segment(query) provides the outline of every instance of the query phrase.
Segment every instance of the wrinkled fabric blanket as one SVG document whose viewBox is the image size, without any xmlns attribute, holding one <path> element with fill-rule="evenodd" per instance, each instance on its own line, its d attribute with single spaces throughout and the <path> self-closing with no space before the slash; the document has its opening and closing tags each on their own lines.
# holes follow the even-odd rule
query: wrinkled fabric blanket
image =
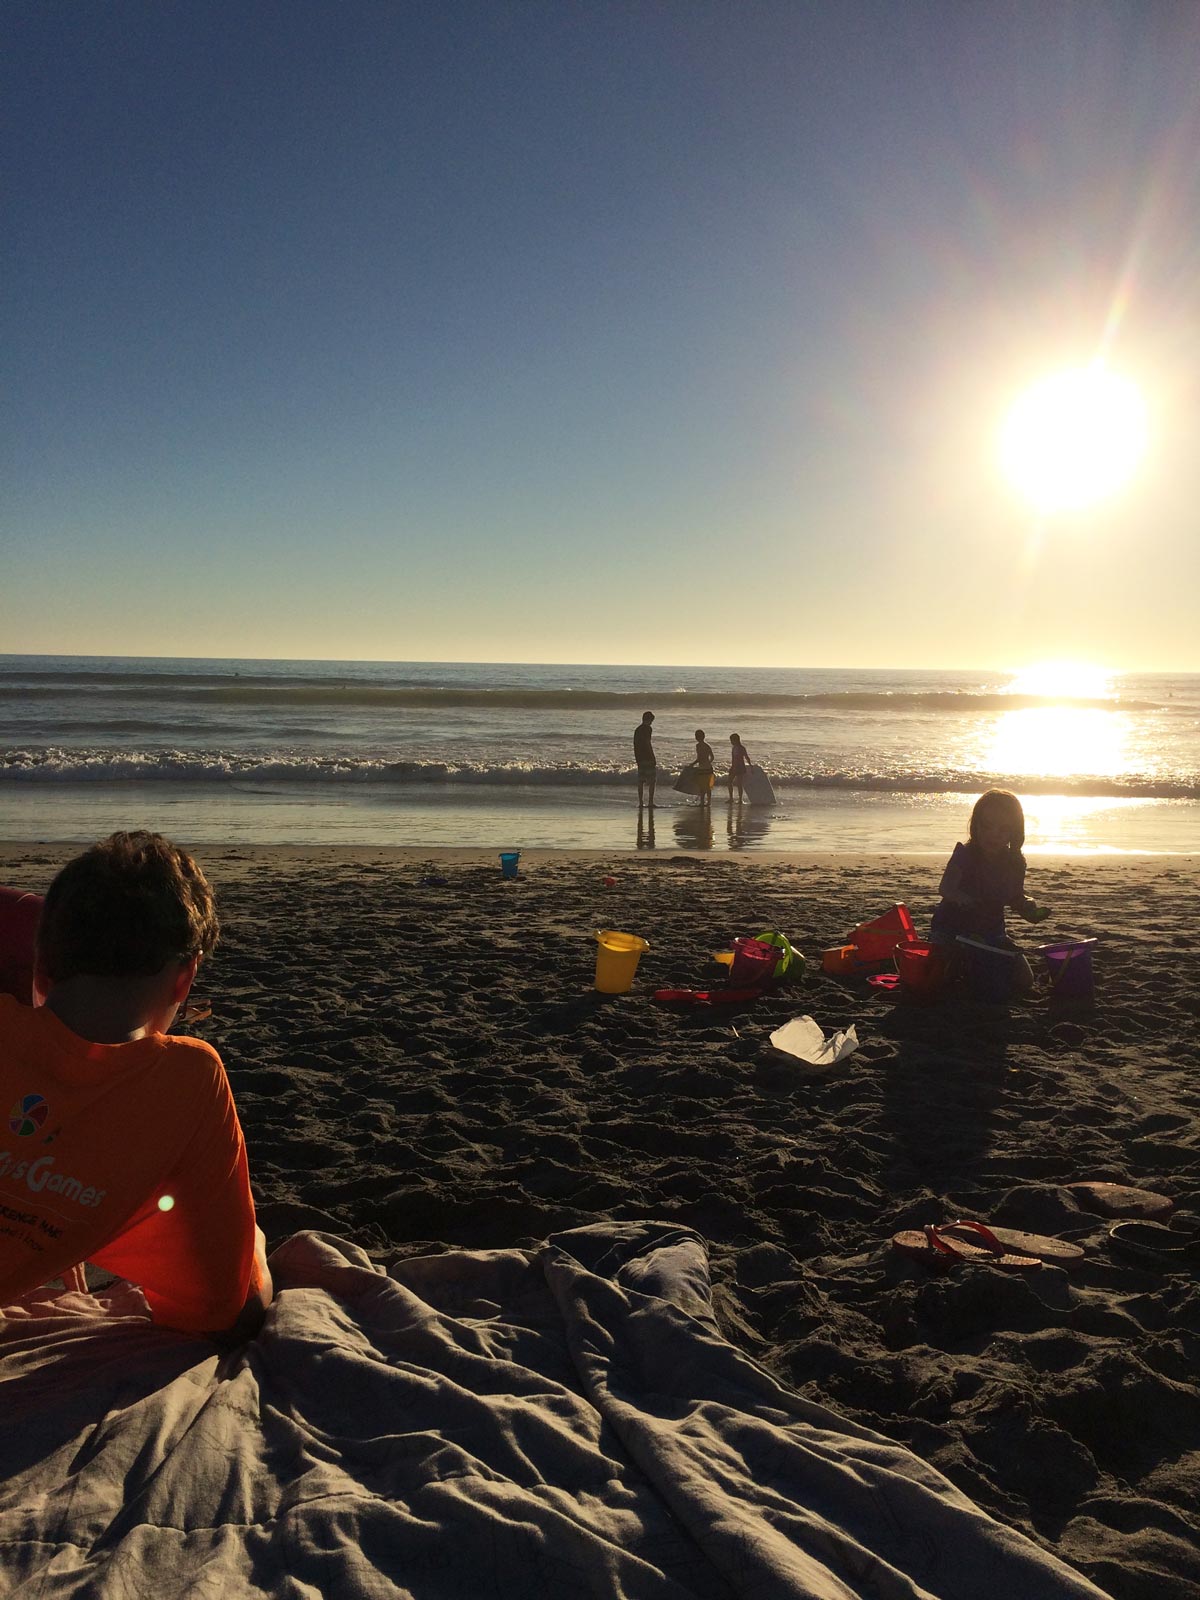
<svg viewBox="0 0 1200 1600">
<path fill-rule="evenodd" d="M 535 1250 L 459 1251 L 397 1262 L 388 1274 L 355 1246 L 322 1233 L 297 1233 L 271 1256 L 278 1297 L 258 1338 L 233 1353 L 150 1325 L 138 1291 L 120 1283 L 98 1296 L 46 1291 L 8 1310 L 0 1331 L 0 1594 L 20 1596 L 145 1596 L 414 1597 L 418 1600 L 747 1597 L 756 1600 L 913 1600 L 1066 1600 L 1102 1592 L 1021 1536 L 994 1521 L 913 1454 L 789 1392 L 720 1336 L 712 1312 L 706 1251 L 696 1235 L 662 1223 L 606 1224 L 559 1234 Z"/>
</svg>

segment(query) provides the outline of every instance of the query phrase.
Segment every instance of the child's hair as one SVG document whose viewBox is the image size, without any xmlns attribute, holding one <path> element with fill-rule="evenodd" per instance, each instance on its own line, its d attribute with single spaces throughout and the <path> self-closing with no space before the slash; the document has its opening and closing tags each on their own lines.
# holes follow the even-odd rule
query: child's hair
<svg viewBox="0 0 1200 1600">
<path fill-rule="evenodd" d="M 701 729 L 696 729 L 694 734 L 694 738 L 698 742 L 705 740 L 705 732 Z"/>
<path fill-rule="evenodd" d="M 736 733 L 732 733 L 729 737 L 731 743 L 740 743 L 740 736 Z"/>
<path fill-rule="evenodd" d="M 971 813 L 970 826 L 970 838 L 972 843 L 977 843 L 977 830 L 980 820 L 989 813 L 1003 817 L 1008 826 L 1009 838 L 1008 849 L 1015 854 L 1020 854 L 1023 848 L 1025 836 L 1025 824 L 1021 802 L 1016 794 L 1008 790 L 993 789 L 984 793 L 977 801 Z"/>
<path fill-rule="evenodd" d="M 169 962 L 209 956 L 218 942 L 219 928 L 211 887 L 194 859 L 158 833 L 139 831 L 114 833 L 67 864 L 56 876 L 46 895 L 36 938 L 40 964 L 52 984 L 80 975 L 130 977 L 156 974 Z"/>
</svg>

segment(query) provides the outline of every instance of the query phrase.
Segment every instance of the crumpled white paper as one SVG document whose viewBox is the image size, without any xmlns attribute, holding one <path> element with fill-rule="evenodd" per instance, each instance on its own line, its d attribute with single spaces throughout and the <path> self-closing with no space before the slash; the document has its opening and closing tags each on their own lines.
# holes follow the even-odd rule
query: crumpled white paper
<svg viewBox="0 0 1200 1600">
<path fill-rule="evenodd" d="M 816 1066 L 833 1066 L 858 1048 L 859 1042 L 854 1025 L 826 1037 L 821 1028 L 810 1015 L 804 1015 L 787 1022 L 770 1035 L 770 1042 L 776 1048 L 801 1060 Z"/>
</svg>

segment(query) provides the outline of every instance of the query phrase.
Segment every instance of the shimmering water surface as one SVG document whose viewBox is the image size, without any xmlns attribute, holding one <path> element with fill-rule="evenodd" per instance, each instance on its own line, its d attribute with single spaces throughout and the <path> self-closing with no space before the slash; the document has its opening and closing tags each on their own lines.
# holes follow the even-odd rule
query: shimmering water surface
<svg viewBox="0 0 1200 1600">
<path fill-rule="evenodd" d="M 195 841 L 493 845 L 880 851 L 941 851 L 962 835 L 972 798 L 993 783 L 1016 789 L 1025 802 L 1030 851 L 1193 851 L 1200 819 L 1200 676 L 1134 676 L 1041 682 L 1012 674 L 66 658 L 0 656 L 0 838 L 85 840 L 117 826 L 149 825 Z M 721 762 L 734 730 L 771 774 L 779 802 L 771 808 L 729 806 L 719 785 L 710 821 L 669 787 L 675 771 L 692 757 L 694 728 L 703 727 Z M 630 738 L 644 708 L 653 710 L 661 779 L 653 830 L 638 827 Z"/>
</svg>

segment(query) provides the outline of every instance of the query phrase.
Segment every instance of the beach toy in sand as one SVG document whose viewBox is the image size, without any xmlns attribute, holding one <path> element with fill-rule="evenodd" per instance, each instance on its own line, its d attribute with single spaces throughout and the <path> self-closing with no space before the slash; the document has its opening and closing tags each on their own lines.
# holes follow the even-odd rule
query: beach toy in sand
<svg viewBox="0 0 1200 1600">
<path fill-rule="evenodd" d="M 1045 962 L 1049 973 L 1051 998 L 1059 999 L 1091 999 L 1094 994 L 1094 976 L 1092 962 L 1092 947 L 1096 942 L 1095 938 L 1073 941 L 1066 941 L 1043 947 L 1039 951 Z"/>
<path fill-rule="evenodd" d="M 991 1003 L 1001 1003 L 1011 998 L 1015 977 L 1016 953 L 964 935 L 959 935 L 956 942 L 962 949 L 966 958 L 968 983 L 973 997 L 978 1000 Z"/>
<path fill-rule="evenodd" d="M 520 851 L 501 852 L 499 857 L 503 876 L 508 879 L 514 879 L 518 877 L 518 865 L 520 857 Z"/>
<path fill-rule="evenodd" d="M 923 1002 L 927 1002 L 937 997 L 944 987 L 947 966 L 944 952 L 937 946 L 919 941 L 898 946 L 895 955 L 899 985 L 906 998 Z"/>
<path fill-rule="evenodd" d="M 0 887 L 0 993 L 8 993 L 27 1006 L 33 1003 L 33 973 L 35 936 L 42 905 L 42 896 L 12 888 Z"/>
<path fill-rule="evenodd" d="M 600 930 L 595 935 L 598 946 L 595 979 L 595 989 L 601 993 L 616 994 L 627 992 L 632 986 L 641 955 L 649 946 L 648 942 L 638 936 L 612 930 Z"/>
<path fill-rule="evenodd" d="M 848 942 L 857 947 L 857 960 L 860 965 L 891 960 L 898 945 L 915 942 L 917 938 L 914 921 L 904 904 L 896 904 L 890 911 L 870 921 L 860 924 L 849 936 Z"/>
<path fill-rule="evenodd" d="M 667 1004 L 679 1003 L 699 1007 L 746 1007 L 761 999 L 765 991 L 762 985 L 751 987 L 729 986 L 713 990 L 662 989 L 654 991 L 653 997 L 656 1002 Z"/>
<path fill-rule="evenodd" d="M 716 962 L 727 967 L 731 967 L 734 960 L 734 953 L 731 949 L 727 951 L 716 951 L 712 952 L 712 959 Z"/>
<path fill-rule="evenodd" d="M 774 979 L 778 955 L 776 947 L 759 939 L 740 938 L 733 940 L 733 959 L 730 969 L 730 984 L 750 987 L 764 985 Z"/>
<path fill-rule="evenodd" d="M 606 875 L 602 880 L 605 887 L 611 887 L 615 886 L 617 882 L 617 878 L 612 875 Z"/>
<path fill-rule="evenodd" d="M 757 937 L 758 941 L 773 946 L 777 952 L 777 958 L 773 976 L 778 980 L 787 977 L 793 980 L 802 978 L 805 965 L 805 960 L 802 954 L 794 949 L 787 937 L 781 933 L 769 930 L 760 933 Z"/>
<path fill-rule="evenodd" d="M 826 948 L 822 953 L 822 968 L 825 972 L 837 975 L 844 975 L 858 971 L 859 966 L 857 946 L 851 944 Z"/>
</svg>

